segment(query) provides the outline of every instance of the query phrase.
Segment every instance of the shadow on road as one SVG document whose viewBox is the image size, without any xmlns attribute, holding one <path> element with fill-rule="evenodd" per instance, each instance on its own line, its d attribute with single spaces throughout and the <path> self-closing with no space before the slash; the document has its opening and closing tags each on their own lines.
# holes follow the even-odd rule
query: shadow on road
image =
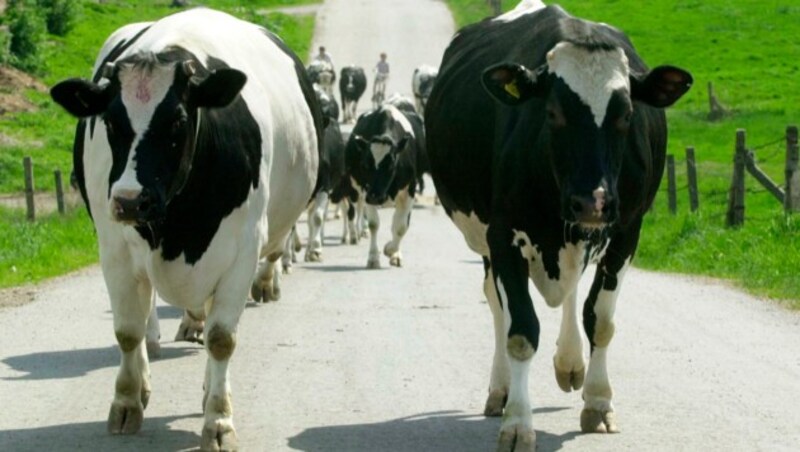
<svg viewBox="0 0 800 452">
<path fill-rule="evenodd" d="M 24 380 L 38 380 L 72 378 L 83 376 L 92 371 L 107 367 L 119 367 L 120 359 L 117 345 L 107 347 L 87 349 L 32 353 L 27 355 L 14 356 L 3 359 L 2 362 L 17 371 L 23 372 L 27 375 L 2 378 L 7 381 Z M 203 350 L 190 345 L 184 348 L 162 347 L 160 357 L 151 361 L 161 361 L 191 356 Z"/>
<path fill-rule="evenodd" d="M 363 271 L 370 272 L 374 272 L 382 270 L 388 270 L 391 268 L 389 266 L 384 264 L 380 269 L 367 269 L 365 265 L 360 265 L 356 266 L 350 265 L 308 265 L 303 267 L 304 270 L 328 272 L 342 273 L 345 272 L 358 272 Z"/>
<path fill-rule="evenodd" d="M 363 451 L 390 450 L 394 452 L 445 451 L 486 451 L 495 449 L 495 443 L 501 422 L 501 418 L 487 418 L 481 415 L 470 414 L 454 411 L 443 411 L 421 414 L 380 423 L 345 425 L 311 428 L 289 439 L 288 444 L 293 449 L 311 452 L 319 452 L 337 450 L 354 452 Z M 552 451 L 561 449 L 564 443 L 577 437 L 581 432 L 569 432 L 559 435 L 537 430 L 537 451 Z M 569 409 L 564 407 L 546 407 L 533 410 L 533 415 Z"/>
<path fill-rule="evenodd" d="M 41 427 L 37 428 L 0 431 L 0 450 L 9 451 L 65 451 L 84 450 L 107 451 L 132 451 L 177 450 L 196 449 L 200 442 L 200 436 L 194 432 L 170 429 L 171 422 L 189 418 L 197 418 L 197 426 L 198 432 L 202 424 L 202 414 L 196 414 L 148 418 L 146 412 L 141 432 L 134 435 L 111 435 L 107 433 L 105 421 L 99 422 L 74 423 Z"/>
</svg>

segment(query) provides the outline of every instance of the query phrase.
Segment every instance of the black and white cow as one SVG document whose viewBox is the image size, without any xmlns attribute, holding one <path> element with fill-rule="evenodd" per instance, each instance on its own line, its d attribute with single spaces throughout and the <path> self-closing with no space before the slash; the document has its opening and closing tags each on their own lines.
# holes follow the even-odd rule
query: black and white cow
<svg viewBox="0 0 800 452">
<path fill-rule="evenodd" d="M 412 77 L 412 89 L 415 99 L 416 110 L 420 116 L 424 117 L 425 107 L 439 71 L 436 68 L 429 65 L 423 65 L 414 69 Z"/>
<path fill-rule="evenodd" d="M 347 66 L 341 69 L 339 84 L 340 94 L 343 112 L 343 122 L 348 123 L 355 122 L 357 115 L 356 113 L 358 102 L 366 89 L 367 81 L 365 73 L 363 68 L 355 66 Z"/>
<path fill-rule="evenodd" d="M 308 65 L 306 69 L 308 76 L 312 83 L 319 84 L 322 89 L 330 96 L 333 97 L 333 85 L 336 79 L 336 75 L 334 67 L 330 62 L 322 60 L 314 60 Z"/>
<path fill-rule="evenodd" d="M 408 99 L 399 99 L 396 104 L 386 102 L 376 109 L 363 113 L 358 119 L 346 144 L 346 171 L 350 176 L 352 185 L 366 204 L 364 211 L 371 237 L 367 268 L 380 268 L 380 255 L 377 244 L 377 235 L 379 224 L 378 208 L 388 201 L 393 199 L 395 206 L 392 227 L 393 238 L 385 246 L 383 252 L 390 260 L 390 265 L 402 266 L 400 243 L 408 229 L 416 190 L 416 172 L 419 157 L 424 151 L 424 130 L 421 118 L 411 110 L 405 109 L 405 104 L 411 105 Z"/>
<path fill-rule="evenodd" d="M 617 28 L 572 17 L 558 6 L 546 6 L 537 1 L 526 0 L 510 13 L 463 28 L 453 39 L 446 52 L 426 111 L 426 133 L 433 178 L 443 206 L 473 251 L 483 256 L 485 269 L 484 289 L 493 313 L 496 345 L 485 415 L 503 416 L 498 450 L 534 450 L 535 440 L 528 390 L 528 369 L 539 344 L 539 324 L 528 289 L 529 277 L 549 306 L 564 309 L 554 362 L 556 381 L 565 392 L 583 387 L 582 431 L 587 432 L 617 432 L 606 362 L 609 344 L 613 336 L 615 301 L 637 245 L 642 219 L 658 189 L 664 164 L 667 135 L 664 108 L 674 103 L 688 90 L 693 80 L 687 71 L 667 65 L 648 70 L 626 36 Z M 583 325 L 591 346 L 589 365 L 585 372 L 576 288 L 580 277 L 592 261 L 598 263 L 594 281 L 583 308 Z"/>
<path fill-rule="evenodd" d="M 236 449 L 237 437 L 233 424 L 228 364 L 236 344 L 236 330 L 261 255 L 270 262 L 258 277 L 265 291 L 272 291 L 272 274 L 290 229 L 307 204 L 316 180 L 322 115 L 300 60 L 276 36 L 257 26 L 216 11 L 201 8 L 178 13 L 152 23 L 123 27 L 107 40 L 96 62 L 94 80 L 68 79 L 51 88 L 52 98 L 79 119 L 74 146 L 74 163 L 79 185 L 97 231 L 101 264 L 112 307 L 115 333 L 122 355 L 107 427 L 114 434 L 131 434 L 139 431 L 150 394 L 148 354 L 142 345 L 154 288 L 164 300 L 205 320 L 204 339 L 208 353 L 203 402 L 205 417 L 200 448 L 205 450 Z"/>
<path fill-rule="evenodd" d="M 335 115 L 336 101 L 319 88 L 315 86 L 315 92 L 319 101 L 323 117 L 324 132 L 319 161 L 318 177 L 314 197 L 307 212 L 309 234 L 305 257 L 305 262 L 316 262 L 321 260 L 324 235 L 324 222 L 331 193 L 344 177 L 345 169 L 345 146 L 341 131 Z"/>
</svg>

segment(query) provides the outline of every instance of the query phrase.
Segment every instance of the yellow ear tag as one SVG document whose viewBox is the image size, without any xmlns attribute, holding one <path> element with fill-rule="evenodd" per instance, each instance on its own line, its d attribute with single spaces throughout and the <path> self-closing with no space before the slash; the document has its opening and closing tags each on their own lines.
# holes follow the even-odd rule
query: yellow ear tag
<svg viewBox="0 0 800 452">
<path fill-rule="evenodd" d="M 504 85 L 504 89 L 508 94 L 517 99 L 521 98 L 520 97 L 520 94 L 515 80 Z"/>
</svg>

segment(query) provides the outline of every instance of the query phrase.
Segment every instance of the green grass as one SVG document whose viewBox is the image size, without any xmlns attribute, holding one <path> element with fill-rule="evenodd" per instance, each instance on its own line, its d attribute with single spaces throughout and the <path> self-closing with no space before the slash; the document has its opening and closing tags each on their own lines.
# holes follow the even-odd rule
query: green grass
<svg viewBox="0 0 800 452">
<path fill-rule="evenodd" d="M 81 209 L 62 217 L 47 217 L 30 224 L 24 220 L 24 212 L 0 209 L 0 288 L 37 281 L 73 270 L 97 261 L 96 239 L 89 217 Z M 50 100 L 49 94 L 32 91 L 25 93 L 38 107 L 37 112 L 0 116 L 0 133 L 13 139 L 13 144 L 0 145 L 0 193 L 23 193 L 22 156 L 31 156 L 34 163 L 36 191 L 54 190 L 53 170 L 60 168 L 66 179 L 72 167 L 71 149 L 76 121 Z M 63 38 L 51 36 L 43 49 L 47 64 L 43 81 L 48 87 L 68 77 L 91 77 L 91 69 L 98 51 L 109 34 L 124 24 L 154 20 L 177 11 L 167 7 L 169 1 L 138 1 L 112 0 L 105 3 L 84 2 L 80 18 L 73 31 Z M 275 12 L 260 15 L 259 10 L 280 6 L 315 3 L 315 0 L 256 0 L 244 1 L 222 0 L 197 1 L 191 3 L 217 8 L 262 25 L 276 33 L 302 58 L 308 55 L 314 26 L 313 16 L 292 16 Z"/>
<path fill-rule="evenodd" d="M 679 193 L 679 215 L 671 216 L 667 211 L 666 191 L 662 189 L 652 213 L 647 217 L 636 262 L 638 266 L 651 269 L 726 278 L 757 295 L 789 300 L 793 308 L 800 309 L 800 229 L 798 216 L 785 218 L 781 205 L 747 175 L 746 224 L 736 231 L 724 227 L 736 129 L 746 129 L 748 147 L 756 148 L 757 164 L 781 186 L 784 180 L 785 127 L 800 124 L 800 103 L 797 98 L 797 82 L 800 78 L 800 42 L 797 38 L 800 8 L 795 1 L 783 0 L 768 2 L 753 0 L 653 0 L 646 2 L 634 0 L 560 0 L 559 4 L 576 16 L 611 24 L 625 31 L 649 66 L 671 64 L 687 68 L 695 78 L 694 88 L 668 112 L 670 131 L 668 152 L 676 156 Z M 695 146 L 701 204 L 699 214 L 689 214 L 684 155 L 686 146 Z M 459 27 L 487 16 L 490 12 L 485 0 L 447 0 Z M 718 99 L 731 113 L 719 122 L 709 122 L 707 84 L 713 83 Z M 512 9 L 517 2 L 505 0 L 504 10 Z"/>
<path fill-rule="evenodd" d="M 38 281 L 65 273 L 96 262 L 98 258 L 97 242 L 91 221 L 84 209 L 73 209 L 63 216 L 54 214 L 42 217 L 33 222 L 27 221 L 21 212 L 0 208 L 0 243 L 4 244 L 0 249 L 0 288 Z"/>
</svg>

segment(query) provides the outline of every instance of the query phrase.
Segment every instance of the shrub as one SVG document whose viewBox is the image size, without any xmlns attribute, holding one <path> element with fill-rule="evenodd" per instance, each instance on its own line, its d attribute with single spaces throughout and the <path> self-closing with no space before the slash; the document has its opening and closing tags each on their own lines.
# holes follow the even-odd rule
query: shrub
<svg viewBox="0 0 800 452">
<path fill-rule="evenodd" d="M 12 65 L 24 71 L 31 72 L 39 72 L 43 66 L 43 59 L 39 50 L 40 45 L 43 41 L 45 30 L 44 20 L 39 14 L 33 2 L 22 0 L 13 0 L 8 2 L 5 20 L 11 36 L 9 46 Z"/>
<path fill-rule="evenodd" d="M 72 29 L 75 24 L 79 8 L 79 4 L 77 0 L 36 0 L 40 9 L 44 10 L 47 29 L 49 33 L 60 36 L 64 36 Z"/>
</svg>

